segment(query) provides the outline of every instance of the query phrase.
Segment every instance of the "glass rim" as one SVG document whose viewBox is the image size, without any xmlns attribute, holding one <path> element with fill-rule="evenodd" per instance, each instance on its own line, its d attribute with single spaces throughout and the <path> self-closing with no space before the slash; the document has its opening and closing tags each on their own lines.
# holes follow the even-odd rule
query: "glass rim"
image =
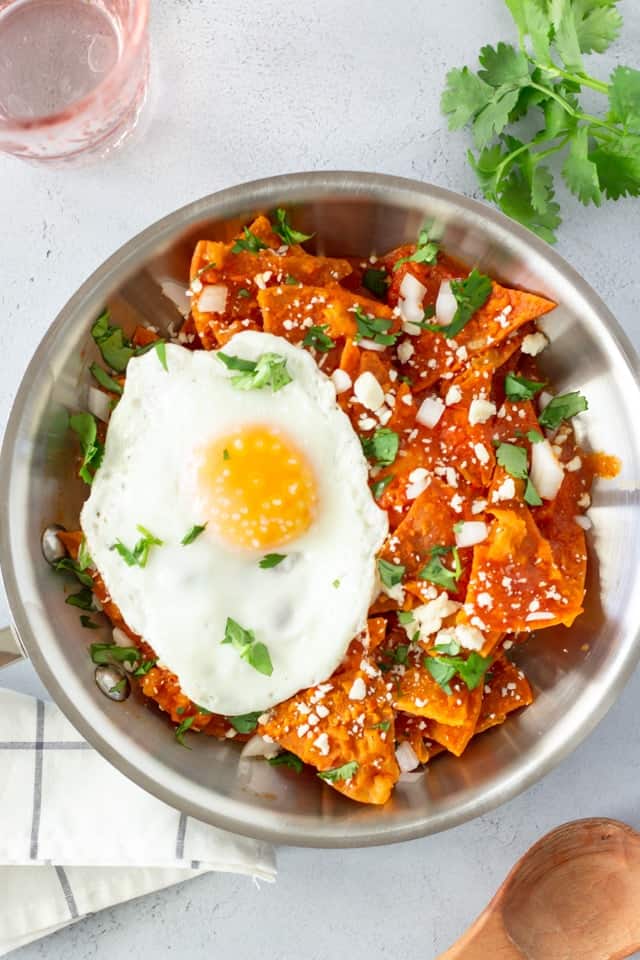
<svg viewBox="0 0 640 960">
<path fill-rule="evenodd" d="M 116 73 L 121 73 L 123 68 L 127 66 L 133 53 L 137 52 L 147 26 L 150 0 L 134 0 L 135 6 L 135 20 L 132 32 L 123 46 L 122 55 L 111 70 L 105 75 L 93 89 L 83 96 L 73 101 L 62 110 L 51 113 L 23 119 L 3 116 L 0 112 L 0 129 L 3 133 L 15 131 L 29 131 L 53 127 L 66 122 L 85 110 L 95 101 L 110 82 Z"/>
</svg>

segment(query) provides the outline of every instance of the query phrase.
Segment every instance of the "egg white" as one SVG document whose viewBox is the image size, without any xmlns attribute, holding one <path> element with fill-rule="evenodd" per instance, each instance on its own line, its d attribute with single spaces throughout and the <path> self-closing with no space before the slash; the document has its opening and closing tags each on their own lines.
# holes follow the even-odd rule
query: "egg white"
<svg viewBox="0 0 640 960">
<path fill-rule="evenodd" d="M 275 393 L 268 389 L 241 391 L 230 385 L 231 373 L 213 352 L 188 350 L 168 343 L 166 372 L 154 350 L 129 361 L 124 392 L 109 422 L 104 458 L 80 517 L 91 556 L 128 625 L 154 648 L 161 663 L 177 674 L 184 692 L 196 703 L 216 713 L 235 715 L 269 708 L 298 691 L 327 679 L 342 659 L 352 638 L 364 627 L 375 584 L 375 557 L 387 533 L 387 516 L 374 502 L 369 488 L 367 467 L 358 437 L 336 403 L 335 388 L 306 351 L 272 335 L 249 331 L 234 336 L 223 352 L 252 360 L 269 351 L 285 356 L 292 382 Z M 316 475 L 319 507 L 316 519 L 303 535 L 277 549 L 288 559 L 270 570 L 257 565 L 265 550 L 235 549 L 207 530 L 186 547 L 180 542 L 193 525 L 205 523 L 202 492 L 197 487 L 197 452 L 217 437 L 258 422 L 284 432 L 305 455 Z M 242 659 L 232 646 L 222 644 L 227 617 L 231 617 L 267 646 L 274 667 L 271 677 L 263 675 Z M 151 549 L 146 567 L 128 566 L 112 546 L 118 539 L 131 548 L 139 538 L 138 525 L 143 525 L 164 543 Z"/>
</svg>

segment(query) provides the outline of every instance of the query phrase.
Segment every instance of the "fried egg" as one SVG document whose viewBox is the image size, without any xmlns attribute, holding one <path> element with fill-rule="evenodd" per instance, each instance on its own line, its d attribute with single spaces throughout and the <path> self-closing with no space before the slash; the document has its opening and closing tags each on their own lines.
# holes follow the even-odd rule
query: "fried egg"
<svg viewBox="0 0 640 960">
<path fill-rule="evenodd" d="M 216 353 L 166 345 L 166 371 L 155 349 L 129 361 L 124 391 L 109 422 L 103 459 L 80 517 L 90 554 L 126 623 L 153 647 L 161 663 L 177 674 L 183 691 L 199 706 L 229 716 L 265 710 L 300 690 L 326 680 L 340 663 L 352 638 L 364 627 L 375 586 L 376 555 L 387 533 L 387 516 L 374 502 L 368 484 L 367 466 L 358 437 L 336 402 L 335 388 L 308 352 L 270 334 L 248 331 L 236 335 L 224 346 L 224 363 Z M 279 355 L 291 380 L 278 388 L 241 386 L 242 370 L 267 354 Z"/>
</svg>

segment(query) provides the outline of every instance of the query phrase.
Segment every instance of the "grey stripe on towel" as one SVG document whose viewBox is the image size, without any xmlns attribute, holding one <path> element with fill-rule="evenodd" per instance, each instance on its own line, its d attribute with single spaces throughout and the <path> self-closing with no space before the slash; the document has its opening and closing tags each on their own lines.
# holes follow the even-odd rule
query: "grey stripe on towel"
<svg viewBox="0 0 640 960">
<path fill-rule="evenodd" d="M 35 760 L 33 806 L 30 847 L 30 859 L 37 859 L 42 796 L 42 782 L 43 760 L 42 746 L 44 739 L 45 709 L 43 701 L 37 699 L 36 708 L 36 719 Z"/>
</svg>

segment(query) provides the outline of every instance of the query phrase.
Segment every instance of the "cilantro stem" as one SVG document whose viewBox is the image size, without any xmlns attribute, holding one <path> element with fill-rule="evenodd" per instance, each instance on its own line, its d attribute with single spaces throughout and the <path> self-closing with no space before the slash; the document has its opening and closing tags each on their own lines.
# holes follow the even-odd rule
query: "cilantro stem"
<svg viewBox="0 0 640 960">
<path fill-rule="evenodd" d="M 551 155 L 563 149 L 571 138 L 570 134 L 568 134 L 560 140 L 560 142 L 544 150 L 532 154 L 532 158 L 536 164 Z"/>
<path fill-rule="evenodd" d="M 609 85 L 586 74 L 575 74 L 561 69 L 554 65 L 543 64 L 534 58 L 527 57 L 538 69 L 555 77 L 561 77 L 579 85 L 587 86 L 598 92 L 608 95 L 609 91 Z"/>
<path fill-rule="evenodd" d="M 573 119 L 585 121 L 592 125 L 600 126 L 609 130 L 615 133 L 619 133 L 618 129 L 613 125 L 590 114 L 586 114 L 573 108 L 565 98 L 552 89 L 531 81 L 530 87 L 537 90 L 547 97 L 556 101 Z"/>
</svg>

